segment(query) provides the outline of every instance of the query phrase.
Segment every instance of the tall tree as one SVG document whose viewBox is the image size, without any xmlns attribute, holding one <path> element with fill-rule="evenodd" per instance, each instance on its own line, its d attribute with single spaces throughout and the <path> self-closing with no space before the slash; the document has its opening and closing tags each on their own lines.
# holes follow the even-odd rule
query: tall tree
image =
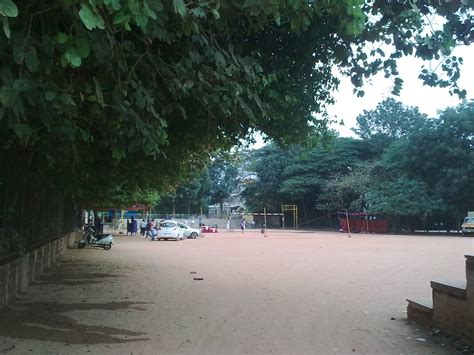
<svg viewBox="0 0 474 355">
<path fill-rule="evenodd" d="M 466 193 L 474 183 L 474 155 L 473 151 L 474 123 L 474 102 L 469 102 L 454 108 L 449 109 L 442 113 L 439 119 L 428 122 L 420 132 L 411 136 L 408 140 L 394 144 L 387 151 L 384 157 L 384 164 L 397 175 L 402 175 L 414 180 L 422 182 L 427 186 L 430 195 L 441 201 L 437 206 L 444 214 L 454 216 L 463 215 L 472 204 L 472 197 Z"/>
<path fill-rule="evenodd" d="M 220 216 L 223 217 L 223 208 L 224 200 L 230 197 L 238 185 L 238 168 L 232 156 L 222 155 L 218 155 L 213 161 L 209 169 L 210 193 L 211 203 L 218 203 L 220 206 Z"/>
<path fill-rule="evenodd" d="M 270 144 L 254 152 L 250 157 L 251 163 L 249 168 L 255 176 L 254 180 L 248 183 L 242 193 L 242 197 L 245 199 L 248 210 L 254 212 L 262 212 L 264 208 L 272 212 L 279 212 L 284 201 L 284 196 L 280 191 L 284 184 L 283 173 L 291 158 L 291 152 L 274 144 Z"/>
<path fill-rule="evenodd" d="M 373 139 L 378 136 L 389 140 L 405 138 L 411 134 L 416 132 L 423 126 L 427 116 L 419 112 L 418 108 L 414 107 L 409 107 L 399 102 L 392 98 L 388 98 L 378 104 L 374 110 L 369 111 L 365 111 L 357 117 L 357 127 L 352 130 L 361 138 L 367 140 Z"/>
<path fill-rule="evenodd" d="M 366 142 L 349 138 L 335 138 L 329 145 L 318 145 L 310 149 L 306 149 L 299 154 L 293 155 L 293 158 L 285 168 L 283 176 L 283 185 L 280 192 L 285 194 L 286 198 L 299 206 L 304 215 L 306 221 L 309 215 L 313 214 L 316 204 L 320 207 L 323 205 L 316 203 L 320 197 L 325 191 L 326 185 L 337 176 L 341 177 L 349 174 L 361 161 L 370 160 L 373 156 L 373 152 L 369 149 L 370 147 Z"/>
</svg>

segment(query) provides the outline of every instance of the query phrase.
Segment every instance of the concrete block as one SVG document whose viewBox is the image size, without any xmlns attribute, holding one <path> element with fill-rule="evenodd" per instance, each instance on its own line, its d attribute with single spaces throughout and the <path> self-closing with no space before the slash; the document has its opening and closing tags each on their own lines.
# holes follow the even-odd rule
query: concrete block
<svg viewBox="0 0 474 355">
<path fill-rule="evenodd" d="M 29 255 L 28 264 L 28 284 L 34 281 L 34 277 L 35 259 L 36 251 L 33 251 L 28 254 Z"/>
<path fill-rule="evenodd" d="M 14 294 L 13 298 L 16 298 L 21 292 L 21 271 L 22 261 L 20 257 L 12 262 L 13 264 L 15 276 L 14 277 Z"/>
<path fill-rule="evenodd" d="M 43 249 L 41 248 L 39 248 L 35 250 L 35 260 L 34 279 L 36 280 L 40 275 L 42 271 Z"/>
<path fill-rule="evenodd" d="M 77 244 L 80 239 L 82 236 L 82 232 L 80 231 L 75 231 L 71 233 L 70 233 L 67 239 L 67 248 L 73 248 L 73 249 L 77 248 Z"/>
<path fill-rule="evenodd" d="M 431 301 L 422 301 L 416 300 L 418 301 L 407 299 L 408 303 L 407 310 L 407 319 L 410 321 L 414 321 L 420 324 L 427 325 L 431 325 L 433 321 L 433 306 Z"/>
<path fill-rule="evenodd" d="M 468 296 L 468 297 L 472 299 L 472 302 L 474 302 L 474 255 L 465 255 L 466 259 L 466 288 Z"/>
<path fill-rule="evenodd" d="M 17 279 L 16 266 L 14 262 L 12 262 L 8 264 L 7 273 L 7 288 L 6 292 L 7 296 L 7 302 L 8 302 L 16 297 L 16 291 Z"/>
<path fill-rule="evenodd" d="M 21 260 L 20 274 L 19 285 L 19 291 L 21 292 L 25 291 L 25 290 L 29 283 L 29 275 L 28 271 L 29 269 L 29 265 L 30 253 L 28 253 L 22 257 Z"/>
<path fill-rule="evenodd" d="M 451 295 L 447 293 L 436 290 L 433 290 L 433 321 L 436 326 L 445 331 L 451 334 L 467 334 L 468 330 L 468 322 L 470 319 L 468 312 L 468 304 L 466 300 Z"/>
<path fill-rule="evenodd" d="M 6 289 L 7 285 L 6 280 L 6 276 L 5 265 L 1 265 L 3 266 L 0 266 L 0 305 L 2 304 L 6 304 Z"/>
<path fill-rule="evenodd" d="M 54 250 L 53 245 L 54 247 L 54 242 L 53 242 L 46 244 L 47 248 L 47 267 L 50 268 L 53 264 L 54 266 Z"/>
<path fill-rule="evenodd" d="M 17 295 L 25 290 L 29 284 L 37 278 L 42 272 L 55 263 L 57 259 L 64 251 L 70 239 L 74 241 L 74 247 L 76 244 L 76 238 L 81 236 L 80 232 L 76 233 L 71 233 L 57 240 L 51 242 L 6 264 L 0 266 L 0 304 L 7 304 L 13 300 Z"/>
<path fill-rule="evenodd" d="M 454 281 L 448 280 L 450 281 L 431 281 L 431 285 L 433 292 L 436 291 L 447 294 L 452 297 L 458 298 L 463 300 L 466 299 L 466 283 L 463 281 Z"/>
</svg>

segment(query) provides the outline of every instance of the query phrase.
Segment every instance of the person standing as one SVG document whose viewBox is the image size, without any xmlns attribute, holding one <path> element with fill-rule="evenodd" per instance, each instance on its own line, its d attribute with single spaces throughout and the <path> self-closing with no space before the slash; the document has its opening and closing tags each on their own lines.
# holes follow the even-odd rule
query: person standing
<svg viewBox="0 0 474 355">
<path fill-rule="evenodd" d="M 245 220 L 242 220 L 240 224 L 241 229 L 242 233 L 244 232 L 245 228 Z"/>
<path fill-rule="evenodd" d="M 146 237 L 151 236 L 149 237 L 153 237 L 153 230 L 155 226 L 154 219 L 150 220 L 152 221 L 148 221 L 146 231 Z"/>
<path fill-rule="evenodd" d="M 229 230 L 230 230 L 230 219 L 228 219 L 227 222 L 226 229 Z"/>
<path fill-rule="evenodd" d="M 145 219 L 146 218 L 143 218 L 140 224 L 140 232 L 141 236 L 145 236 L 146 229 L 147 225 L 147 223 Z"/>
</svg>

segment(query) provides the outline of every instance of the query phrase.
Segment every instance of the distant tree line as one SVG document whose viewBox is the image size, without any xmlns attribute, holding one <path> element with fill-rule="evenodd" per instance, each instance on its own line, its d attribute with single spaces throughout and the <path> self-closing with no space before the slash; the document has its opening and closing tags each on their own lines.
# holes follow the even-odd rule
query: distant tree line
<svg viewBox="0 0 474 355">
<path fill-rule="evenodd" d="M 279 210 L 282 203 L 294 203 L 300 207 L 302 223 L 315 224 L 327 223 L 328 219 L 318 219 L 323 215 L 339 210 L 364 211 L 384 214 L 390 218 L 392 230 L 410 230 L 425 228 L 456 229 L 468 210 L 474 208 L 474 102 L 468 102 L 442 112 L 438 118 L 429 118 L 412 107 L 407 107 L 392 99 L 387 99 L 371 111 L 364 111 L 357 119 L 357 127 L 354 131 L 360 139 L 334 137 L 329 144 L 318 144 L 312 147 L 293 146 L 286 149 L 271 144 L 253 153 L 253 168 L 258 176 L 257 181 L 246 188 L 243 194 L 250 210 Z"/>
<path fill-rule="evenodd" d="M 242 178 L 234 172 L 243 170 L 255 177 L 246 181 L 242 196 L 245 200 L 248 212 L 262 212 L 264 207 L 269 211 L 280 212 L 282 204 L 296 204 L 299 209 L 300 224 L 308 226 L 335 227 L 334 211 L 343 211 L 380 213 L 390 218 L 392 230 L 398 231 L 430 228 L 456 229 L 467 211 L 474 209 L 474 102 L 466 102 L 454 108 L 447 109 L 436 118 L 430 118 L 413 107 L 408 107 L 391 98 L 380 103 L 374 110 L 363 112 L 357 119 L 357 126 L 354 130 L 358 138 L 343 138 L 336 135 L 326 141 L 321 141 L 311 146 L 294 145 L 283 147 L 276 144 L 270 144 L 258 150 L 235 153 L 240 158 L 231 160 L 217 159 L 203 175 L 192 183 L 178 188 L 175 203 L 184 204 L 196 201 L 205 207 L 210 203 L 218 203 L 227 198 Z M 194 188 L 199 180 L 199 189 Z"/>
</svg>

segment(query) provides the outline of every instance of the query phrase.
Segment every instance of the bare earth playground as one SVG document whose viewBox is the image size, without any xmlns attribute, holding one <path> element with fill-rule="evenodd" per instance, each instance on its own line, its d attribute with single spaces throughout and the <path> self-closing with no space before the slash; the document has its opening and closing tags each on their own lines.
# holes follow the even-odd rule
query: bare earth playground
<svg viewBox="0 0 474 355">
<path fill-rule="evenodd" d="M 117 237 L 111 252 L 100 249 L 69 249 L 59 265 L 46 273 L 13 304 L 1 311 L 0 332 L 0 349 L 12 354 L 38 353 L 65 354 L 81 353 L 136 354 L 174 353 L 197 354 L 333 353 L 450 354 L 456 351 L 453 344 L 431 335 L 431 330 L 406 321 L 406 298 L 430 299 L 431 295 L 430 279 L 464 279 L 464 254 L 474 253 L 474 238 L 433 236 L 355 235 L 349 239 L 346 234 L 331 232 L 292 232 L 270 231 L 266 239 L 257 231 L 213 233 L 197 240 L 151 242 L 140 237 Z"/>
</svg>

